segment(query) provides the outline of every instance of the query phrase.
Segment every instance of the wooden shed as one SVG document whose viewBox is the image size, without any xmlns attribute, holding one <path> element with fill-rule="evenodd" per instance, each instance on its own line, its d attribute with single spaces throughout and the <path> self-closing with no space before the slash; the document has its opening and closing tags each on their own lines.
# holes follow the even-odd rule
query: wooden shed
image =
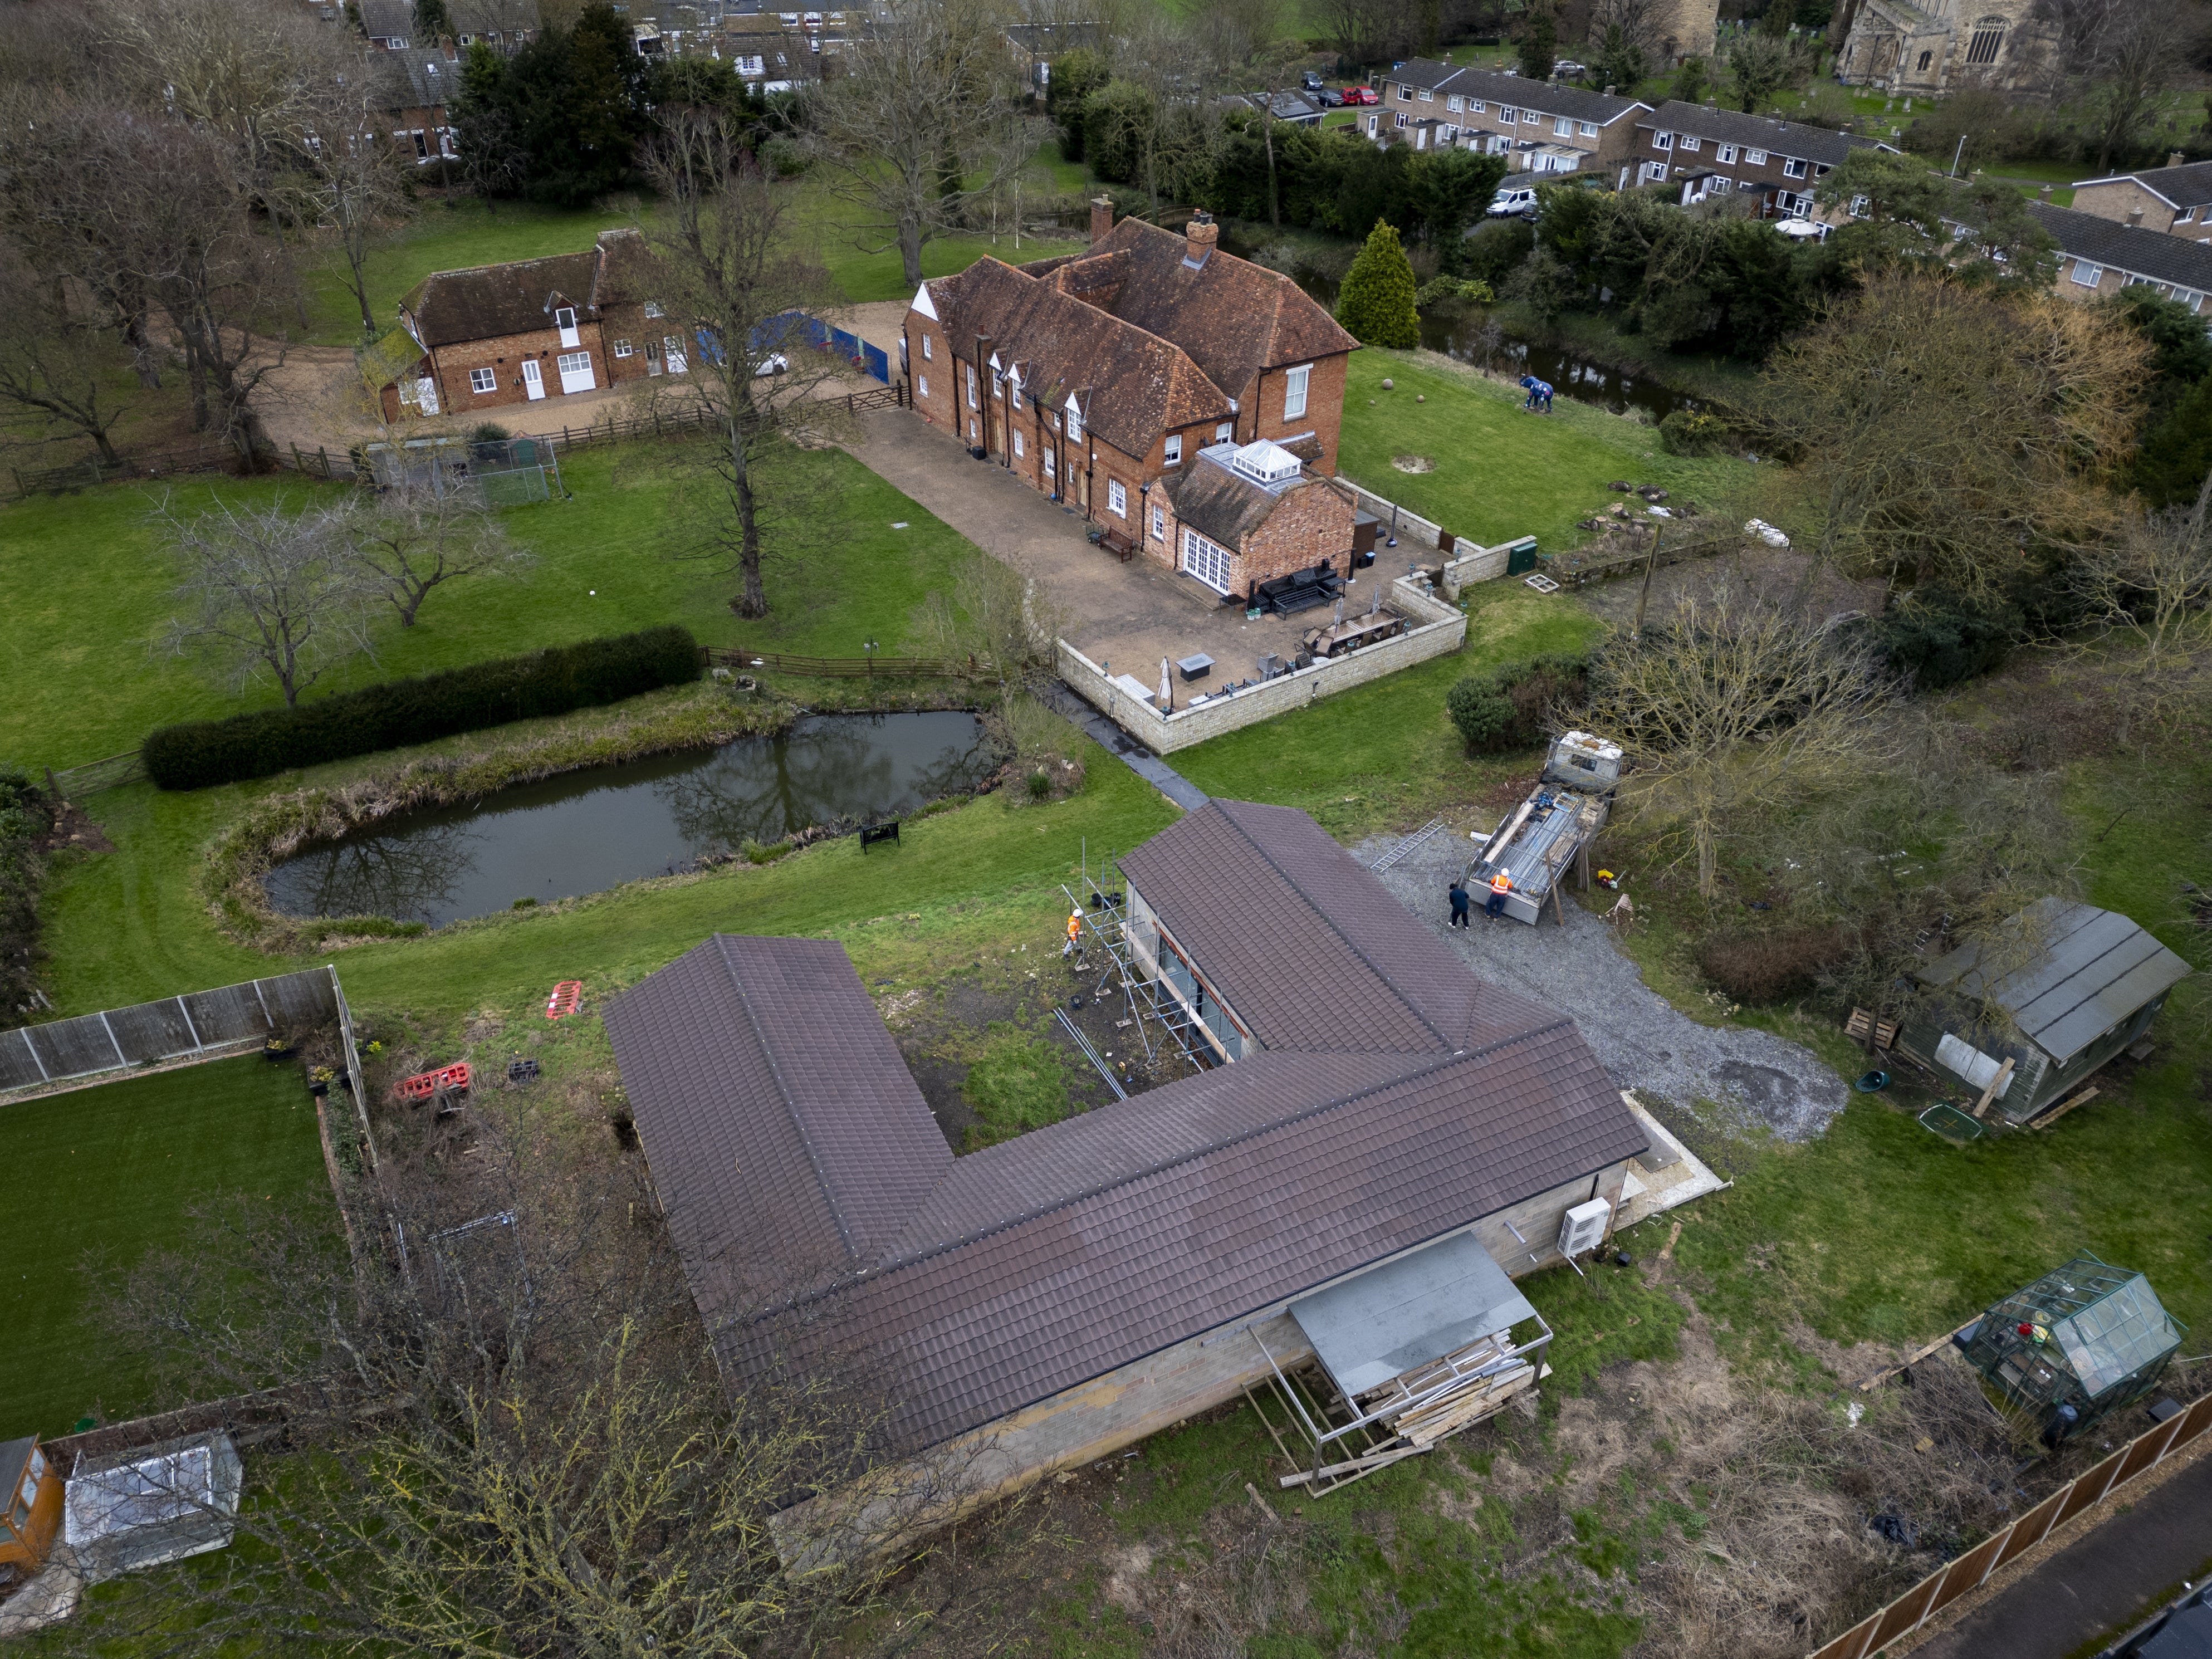
<svg viewBox="0 0 2212 1659">
<path fill-rule="evenodd" d="M 64 1484 L 34 1436 L 0 1444 L 0 1493 L 6 1493 L 4 1510 L 0 1510 L 0 1568 L 12 1568 L 20 1575 L 35 1573 L 43 1563 L 62 1515 Z"/>
<path fill-rule="evenodd" d="M 2187 963 L 2129 917 L 2084 904 L 2046 896 L 2008 920 L 1989 941 L 1963 945 L 1931 963 L 1917 975 L 1919 996 L 1900 1022 L 1897 1046 L 1911 1057 L 1978 1093 L 1995 1085 L 1991 1105 L 2008 1124 L 2023 1124 L 2059 1103 L 2102 1066 L 2142 1036 L 2174 985 L 2191 972 Z"/>
</svg>

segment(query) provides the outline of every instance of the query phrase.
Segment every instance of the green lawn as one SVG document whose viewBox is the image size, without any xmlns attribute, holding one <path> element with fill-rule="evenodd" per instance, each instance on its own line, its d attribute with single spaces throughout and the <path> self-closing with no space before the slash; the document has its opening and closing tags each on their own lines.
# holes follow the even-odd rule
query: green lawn
<svg viewBox="0 0 2212 1659">
<path fill-rule="evenodd" d="M 80 1261 L 96 1251 L 117 1266 L 132 1265 L 149 1248 L 181 1246 L 191 1231 L 185 1208 L 240 1194 L 258 1202 L 332 1206 L 312 1103 L 296 1065 L 274 1066 L 251 1055 L 0 1107 L 11 1181 L 9 1285 L 0 1273 L 0 1310 L 9 1337 L 0 1346 L 0 1434 L 64 1434 L 82 1416 L 120 1421 L 148 1407 L 149 1380 L 125 1365 L 83 1312 Z"/>
<path fill-rule="evenodd" d="M 766 576 L 774 614 L 765 623 L 744 623 L 726 608 L 735 581 L 675 555 L 694 549 L 677 476 L 679 451 L 644 442 L 581 453 L 563 464 L 571 499 L 504 510 L 508 532 L 538 556 L 533 570 L 511 580 L 461 581 L 432 593 L 413 629 L 380 623 L 375 659 L 360 658 L 310 694 L 671 621 L 685 623 L 704 641 L 854 657 L 865 639 L 900 640 L 925 595 L 945 583 L 971 544 L 838 449 L 792 454 L 785 495 L 805 508 L 776 530 L 790 556 L 771 560 Z M 279 693 L 265 684 L 234 695 L 203 664 L 167 655 L 159 646 L 176 572 L 144 518 L 153 495 L 131 485 L 0 507 L 0 580 L 15 597 L 0 657 L 10 692 L 9 759 L 60 769 L 129 750 L 157 724 L 275 705 Z M 191 508 L 217 500 L 306 499 L 325 487 L 289 480 L 223 480 L 179 484 L 177 495 Z"/>
<path fill-rule="evenodd" d="M 1532 533 L 1547 550 L 1584 539 L 1574 523 L 1620 498 L 1607 490 L 1611 480 L 1656 483 L 1681 495 L 1707 498 L 1748 471 L 1737 460 L 1684 460 L 1662 450 L 1656 429 L 1560 396 L 1549 416 L 1523 411 L 1520 390 L 1464 371 L 1434 356 L 1366 349 L 1351 356 L 1340 447 L 1340 469 L 1361 484 L 1462 536 L 1489 545 Z M 1411 474 L 1395 468 L 1392 458 L 1409 455 L 1433 460 L 1434 471 Z"/>
</svg>

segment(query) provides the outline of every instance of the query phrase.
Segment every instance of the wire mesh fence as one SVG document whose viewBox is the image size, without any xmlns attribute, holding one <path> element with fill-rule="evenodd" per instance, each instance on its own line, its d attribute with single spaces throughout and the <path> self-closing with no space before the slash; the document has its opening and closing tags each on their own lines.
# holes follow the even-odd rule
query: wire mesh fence
<svg viewBox="0 0 2212 1659">
<path fill-rule="evenodd" d="M 319 968 L 0 1032 L 0 1093 L 27 1090 L 234 1048 L 296 1027 L 337 1020 L 341 1006 L 335 976 L 328 968 Z"/>
</svg>

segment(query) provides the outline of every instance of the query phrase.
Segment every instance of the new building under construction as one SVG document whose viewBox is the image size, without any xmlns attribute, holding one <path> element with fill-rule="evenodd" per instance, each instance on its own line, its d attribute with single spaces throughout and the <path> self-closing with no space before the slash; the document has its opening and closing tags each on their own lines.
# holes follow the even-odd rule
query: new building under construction
<svg viewBox="0 0 2212 1659">
<path fill-rule="evenodd" d="M 795 1365 L 881 1387 L 884 1431 L 903 1453 L 961 1459 L 965 1501 L 979 1502 L 1103 1455 L 1212 1407 L 1279 1386 L 1269 1413 L 1296 1480 L 1316 1492 L 1430 1447 L 1535 1387 L 1548 1334 L 1509 1279 L 1602 1244 L 1646 1133 L 1571 1020 L 1481 980 L 1308 816 L 1281 807 L 1216 800 L 1183 817 L 1071 900 L 1142 1003 L 1150 1042 L 1188 1044 L 1191 1068 L 1154 1088 L 956 1158 L 841 946 L 828 941 L 716 935 L 611 1003 L 605 1015 L 653 1181 L 720 1361 L 732 1382 Z M 833 1528 L 820 1499 L 778 1523 L 787 1557 L 804 1556 Z"/>
</svg>

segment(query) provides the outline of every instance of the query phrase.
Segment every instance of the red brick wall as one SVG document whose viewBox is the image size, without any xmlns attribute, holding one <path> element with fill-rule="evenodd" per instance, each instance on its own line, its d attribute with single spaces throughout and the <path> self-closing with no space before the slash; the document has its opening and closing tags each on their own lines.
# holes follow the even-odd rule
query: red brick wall
<svg viewBox="0 0 2212 1659">
<path fill-rule="evenodd" d="M 1240 442 L 1287 437 L 1310 432 L 1317 435 L 1322 449 L 1319 460 L 1309 464 L 1328 477 L 1335 475 L 1349 354 L 1341 353 L 1313 361 L 1309 381 L 1307 407 L 1304 416 L 1286 420 L 1284 412 L 1288 373 L 1296 364 L 1261 371 L 1255 391 L 1241 400 L 1237 436 Z"/>
<path fill-rule="evenodd" d="M 964 446 L 982 442 L 980 410 L 970 410 L 965 405 L 965 381 L 968 365 L 953 355 L 939 323 L 910 310 L 905 320 L 904 331 L 907 345 L 907 369 L 914 386 L 914 408 L 933 423 L 957 437 Z M 931 355 L 925 358 L 921 341 L 926 333 L 931 337 Z M 976 435 L 971 438 L 967 428 L 970 417 L 977 422 Z M 921 382 L 925 377 L 929 384 L 925 392 Z"/>
<path fill-rule="evenodd" d="M 546 398 L 562 397 L 557 360 L 567 349 L 588 350 L 592 355 L 596 386 L 610 385 L 610 357 L 599 323 L 580 319 L 578 346 L 563 348 L 557 328 L 439 347 L 431 355 L 443 410 L 449 414 L 465 415 L 477 410 L 529 402 L 520 380 L 520 366 L 526 356 L 538 359 Z M 471 387 L 471 371 L 480 367 L 493 367 L 498 373 L 497 387 L 489 393 L 476 393 Z"/>
<path fill-rule="evenodd" d="M 1262 526 L 1245 538 L 1247 545 L 1231 555 L 1231 584 L 1235 593 L 1249 595 L 1257 585 L 1331 559 L 1339 575 L 1349 574 L 1347 556 L 1352 544 L 1353 506 L 1328 484 L 1311 479 L 1285 495 Z M 1147 532 L 1144 544 L 1146 553 L 1167 569 L 1179 569 L 1182 526 L 1170 506 L 1166 513 L 1166 538 L 1156 542 Z M 1154 491 L 1162 505 L 1166 506 L 1164 493 Z"/>
</svg>

